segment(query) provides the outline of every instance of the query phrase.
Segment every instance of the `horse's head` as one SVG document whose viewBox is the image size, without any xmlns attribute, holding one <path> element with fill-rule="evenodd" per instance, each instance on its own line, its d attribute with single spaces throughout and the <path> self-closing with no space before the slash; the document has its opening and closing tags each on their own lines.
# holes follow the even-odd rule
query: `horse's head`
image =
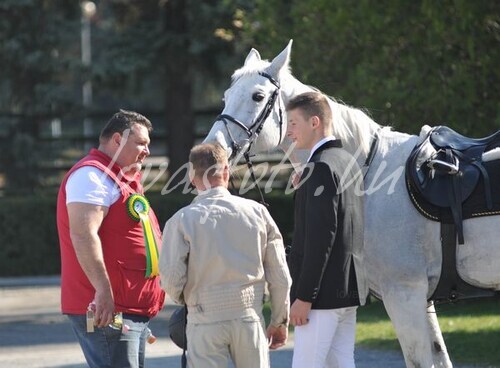
<svg viewBox="0 0 500 368">
<path fill-rule="evenodd" d="M 236 162 L 240 157 L 246 153 L 252 154 L 267 151 L 278 146 L 286 152 L 288 157 L 293 164 L 303 162 L 309 156 L 305 150 L 290 150 L 291 140 L 286 137 L 287 123 L 286 106 L 289 100 L 298 94 L 315 89 L 302 83 L 291 75 L 289 68 L 292 40 L 271 62 L 262 60 L 258 51 L 253 48 L 249 53 L 243 66 L 232 74 L 232 85 L 224 93 L 225 107 L 213 125 L 204 142 L 218 142 L 226 149 L 232 163 Z M 343 141 L 344 147 L 362 162 L 368 155 L 373 134 L 381 127 L 362 111 L 337 102 L 329 97 L 333 119 L 332 123 L 333 135 Z"/>
<path fill-rule="evenodd" d="M 276 147 L 282 143 L 286 135 L 286 114 L 281 85 L 284 74 L 288 74 L 292 41 L 290 41 L 286 48 L 270 62 L 261 59 L 259 52 L 253 48 L 249 53 L 242 68 L 238 69 L 233 73 L 231 86 L 225 91 L 224 96 L 225 107 L 213 125 L 204 142 L 218 142 L 226 149 L 232 160 L 239 157 L 247 152 L 254 153 L 266 151 Z"/>
</svg>

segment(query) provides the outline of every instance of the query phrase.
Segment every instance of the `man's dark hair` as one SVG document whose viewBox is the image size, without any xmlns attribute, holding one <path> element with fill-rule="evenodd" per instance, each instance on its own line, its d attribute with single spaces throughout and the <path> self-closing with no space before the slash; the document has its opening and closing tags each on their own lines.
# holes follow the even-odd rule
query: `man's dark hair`
<svg viewBox="0 0 500 368">
<path fill-rule="evenodd" d="M 134 124 L 138 124 L 146 127 L 149 133 L 153 130 L 152 124 L 147 118 L 140 114 L 136 112 L 120 109 L 119 112 L 115 113 L 107 123 L 100 133 L 100 141 L 106 141 L 110 139 L 114 133 L 118 133 L 123 134 L 124 130 L 131 129 Z"/>
<path fill-rule="evenodd" d="M 297 109 L 301 110 L 306 118 L 309 118 L 313 116 L 318 116 L 323 124 L 329 124 L 332 120 L 332 113 L 327 99 L 322 93 L 318 92 L 307 92 L 296 96 L 290 100 L 287 106 L 288 111 L 292 110 Z"/>
</svg>

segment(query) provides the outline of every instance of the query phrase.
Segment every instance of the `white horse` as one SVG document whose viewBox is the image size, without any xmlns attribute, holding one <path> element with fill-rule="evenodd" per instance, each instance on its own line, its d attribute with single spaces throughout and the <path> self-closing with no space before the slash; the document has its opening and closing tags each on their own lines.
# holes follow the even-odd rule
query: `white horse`
<svg viewBox="0 0 500 368">
<path fill-rule="evenodd" d="M 376 296 L 382 299 L 393 324 L 408 367 L 448 367 L 452 366 L 439 326 L 433 304 L 428 302 L 440 278 L 442 257 L 440 241 L 440 224 L 426 219 L 418 213 L 410 201 L 404 182 L 404 165 L 409 153 L 419 141 L 419 137 L 393 131 L 388 127 L 381 127 L 362 111 L 331 99 L 330 103 L 333 114 L 333 134 L 342 140 L 345 148 L 358 158 L 360 165 L 364 163 L 369 153 L 372 139 L 377 131 L 379 138 L 378 146 L 365 178 L 365 202 L 366 206 L 365 237 L 365 272 L 370 290 Z M 224 93 L 225 107 L 204 141 L 217 141 L 233 155 L 243 152 L 250 147 L 250 153 L 259 153 L 279 146 L 286 152 L 291 144 L 285 135 L 287 119 L 285 107 L 289 100 L 300 93 L 315 90 L 294 78 L 289 69 L 291 43 L 270 62 L 262 60 L 258 51 L 252 48 L 245 61 L 244 66 L 233 73 L 231 87 Z M 475 286 L 500 290 L 500 215 L 465 220 L 463 224 L 466 244 L 457 246 L 457 268 L 462 279 Z M 290 155 L 290 160 L 296 168 L 306 154 Z"/>
</svg>

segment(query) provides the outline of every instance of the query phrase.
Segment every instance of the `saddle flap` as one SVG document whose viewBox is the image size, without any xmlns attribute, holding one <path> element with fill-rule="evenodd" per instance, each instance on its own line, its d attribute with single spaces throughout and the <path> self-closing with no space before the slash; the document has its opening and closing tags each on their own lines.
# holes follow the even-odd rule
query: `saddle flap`
<svg viewBox="0 0 500 368">
<path fill-rule="evenodd" d="M 450 175 L 437 172 L 434 177 L 426 182 L 424 187 L 420 186 L 419 189 L 421 194 L 426 200 L 435 205 L 441 207 L 451 207 L 455 199 L 450 196 L 453 184 L 452 181 L 457 180 L 460 193 L 455 193 L 460 195 L 460 202 L 464 202 L 471 194 L 475 188 L 479 180 L 480 172 L 475 166 L 470 165 L 466 165 L 460 168 L 460 172 L 457 177 Z M 427 169 L 428 175 L 430 175 L 430 170 Z"/>
</svg>

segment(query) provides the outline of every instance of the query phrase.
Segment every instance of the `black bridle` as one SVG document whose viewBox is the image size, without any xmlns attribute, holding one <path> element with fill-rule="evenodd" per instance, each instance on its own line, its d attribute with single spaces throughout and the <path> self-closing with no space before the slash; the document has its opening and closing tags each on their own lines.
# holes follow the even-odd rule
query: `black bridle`
<svg viewBox="0 0 500 368">
<path fill-rule="evenodd" d="M 237 157 L 243 148 L 234 138 L 228 126 L 229 122 L 235 124 L 247 134 L 248 138 L 248 145 L 245 152 L 243 153 L 247 166 L 250 171 L 252 179 L 260 193 L 262 203 L 267 205 L 264 200 L 263 195 L 257 183 L 253 168 L 253 165 L 250 159 L 250 149 L 262 130 L 278 99 L 280 90 L 279 82 L 266 72 L 259 72 L 260 75 L 268 79 L 276 88 L 267 101 L 263 109 L 254 122 L 249 127 L 231 115 L 225 114 L 219 115 L 216 120 L 219 120 L 223 122 L 231 141 L 232 157 Z M 281 142 L 283 137 L 283 115 L 281 105 L 278 103 L 279 127 L 279 137 L 278 146 Z"/>
<path fill-rule="evenodd" d="M 234 138 L 228 126 L 229 122 L 235 124 L 247 134 L 249 143 L 245 153 L 242 155 L 247 156 L 253 144 L 262 130 L 267 119 L 271 113 L 278 98 L 280 89 L 279 82 L 275 80 L 272 76 L 264 72 L 259 72 L 260 75 L 268 79 L 276 88 L 270 96 L 263 109 L 254 122 L 249 127 L 231 115 L 225 114 L 220 115 L 215 119 L 222 121 L 226 128 L 228 135 L 231 140 L 232 156 L 236 156 L 241 151 L 242 147 Z M 279 116 L 279 126 L 280 132 L 278 145 L 281 143 L 283 135 L 283 117 L 281 106 L 278 106 Z"/>
</svg>

